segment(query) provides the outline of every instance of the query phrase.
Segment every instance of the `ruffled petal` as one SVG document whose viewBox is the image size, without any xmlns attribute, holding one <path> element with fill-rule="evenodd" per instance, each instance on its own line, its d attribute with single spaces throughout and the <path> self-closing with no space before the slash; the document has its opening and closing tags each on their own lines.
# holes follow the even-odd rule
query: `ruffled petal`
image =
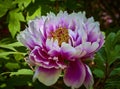
<svg viewBox="0 0 120 89">
<path fill-rule="evenodd" d="M 53 68 L 49 69 L 41 67 L 38 67 L 35 72 L 34 76 L 33 77 L 33 81 L 35 81 L 37 79 L 42 83 L 46 85 L 46 86 L 50 86 L 56 83 L 58 79 L 60 74 L 61 74 L 61 69 L 57 69 Z"/>
<path fill-rule="evenodd" d="M 48 56 L 40 47 L 36 46 L 35 47 L 31 52 L 29 56 L 30 61 L 32 61 L 36 64 L 37 63 L 41 63 L 48 64 L 49 63 Z"/>
<path fill-rule="evenodd" d="M 69 44 L 68 44 L 64 42 L 63 41 L 61 48 L 61 53 L 63 58 L 67 60 L 74 61 L 74 58 L 76 54 L 76 49 Z"/>
<path fill-rule="evenodd" d="M 80 47 L 88 53 L 88 54 L 96 51 L 99 46 L 98 42 L 92 42 L 94 43 L 88 42 L 86 42 L 80 45 L 83 47 Z"/>
<path fill-rule="evenodd" d="M 85 79 L 86 73 L 85 72 L 85 68 L 82 62 L 78 60 L 77 60 L 73 62 L 70 62 L 70 63 L 66 70 L 65 71 L 64 78 L 64 82 L 68 87 L 72 87 L 74 89 L 75 88 L 79 88 L 83 83 Z"/>
<path fill-rule="evenodd" d="M 89 89 L 93 86 L 94 82 L 92 74 L 88 66 L 86 65 L 85 64 L 86 71 L 86 75 L 84 83 L 84 86 L 87 88 L 85 89 Z"/>
<path fill-rule="evenodd" d="M 46 38 L 45 38 L 43 30 L 43 24 L 45 20 L 45 18 L 40 18 L 42 19 L 35 18 L 37 19 L 29 21 L 28 26 L 24 31 L 20 32 L 19 36 L 18 34 L 17 36 L 17 40 L 21 42 L 21 43 L 27 47 L 32 50 L 35 46 L 40 46 L 44 43 Z"/>
</svg>

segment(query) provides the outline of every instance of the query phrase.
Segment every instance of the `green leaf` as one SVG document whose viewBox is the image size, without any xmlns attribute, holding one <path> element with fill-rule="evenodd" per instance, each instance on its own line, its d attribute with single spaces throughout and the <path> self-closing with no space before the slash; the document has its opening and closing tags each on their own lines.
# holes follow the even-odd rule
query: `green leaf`
<svg viewBox="0 0 120 89">
<path fill-rule="evenodd" d="M 29 69 L 21 69 L 16 72 L 12 72 L 10 75 L 10 76 L 17 75 L 33 75 L 33 71 Z"/>
<path fill-rule="evenodd" d="M 119 30 L 116 34 L 114 33 L 110 33 L 107 37 L 105 43 L 105 49 L 107 56 L 106 54 L 107 60 L 106 62 L 108 62 L 109 66 L 119 58 L 120 58 L 119 53 L 120 55 L 120 47 L 119 42 L 120 44 L 119 40 L 120 42 L 120 32 Z"/>
<path fill-rule="evenodd" d="M 9 49 L 13 51 L 18 51 L 13 47 L 17 47 L 24 46 L 19 42 L 13 42 L 15 43 L 8 44 L 0 43 L 0 48 L 4 48 Z"/>
<path fill-rule="evenodd" d="M 13 42 L 15 43 L 7 44 L 12 47 L 16 47 L 23 46 L 23 44 L 19 42 Z"/>
<path fill-rule="evenodd" d="M 15 15 L 17 18 L 15 19 L 18 19 L 20 21 L 25 22 L 25 19 L 22 13 L 20 11 L 19 13 L 15 13 Z"/>
<path fill-rule="evenodd" d="M 4 16 L 8 10 L 7 8 L 3 7 L 2 6 L 0 3 L 0 17 Z"/>
<path fill-rule="evenodd" d="M 8 10 L 14 6 L 12 2 L 12 0 L 0 0 L 0 17 L 4 16 Z"/>
<path fill-rule="evenodd" d="M 102 78 L 104 77 L 104 72 L 100 69 L 95 69 L 93 72 L 97 77 Z"/>
<path fill-rule="evenodd" d="M 120 77 L 120 68 L 118 68 L 120 67 L 116 68 L 113 70 L 112 71 L 110 74 L 110 76 L 115 76 L 119 75 Z"/>
<path fill-rule="evenodd" d="M 110 80 L 112 81 L 107 82 L 105 86 L 107 87 L 104 89 L 120 89 L 120 81 L 118 80 L 119 81 L 115 80 Z"/>
<path fill-rule="evenodd" d="M 4 82 L 3 84 L 0 84 L 0 88 L 2 89 L 6 87 L 7 86 Z"/>
<path fill-rule="evenodd" d="M 24 57 L 22 54 L 14 54 L 14 59 L 15 57 L 16 61 L 18 61 L 22 59 L 23 61 Z"/>
<path fill-rule="evenodd" d="M 21 66 L 17 63 L 11 63 L 9 62 L 5 64 L 5 67 L 11 70 L 15 69 L 19 69 L 20 67 Z"/>
<path fill-rule="evenodd" d="M 120 42 L 120 32 L 119 30 L 116 34 L 113 45 L 114 45 L 118 42 Z"/>
<path fill-rule="evenodd" d="M 4 58 L 11 54 L 15 53 L 13 52 L 1 52 L 0 54 L 0 58 Z"/>
<path fill-rule="evenodd" d="M 102 69 L 103 71 L 105 66 L 104 65 L 106 57 L 105 56 L 104 47 L 102 48 L 97 52 L 95 56 L 95 60 L 94 60 L 97 67 L 98 68 Z"/>
<path fill-rule="evenodd" d="M 24 5 L 24 7 L 26 7 L 33 1 L 31 0 L 15 0 L 14 3 L 16 3 L 20 6 Z"/>
<path fill-rule="evenodd" d="M 41 8 L 39 8 L 30 16 L 28 11 L 26 19 L 28 21 L 34 19 L 36 17 L 40 17 L 41 13 Z"/>
<path fill-rule="evenodd" d="M 16 49 L 11 46 L 7 45 L 1 45 L 0 43 L 0 48 L 4 48 L 9 49 L 13 51 L 16 51 Z"/>
<path fill-rule="evenodd" d="M 18 12 L 17 8 L 16 10 L 10 11 L 9 14 L 9 25 L 8 23 L 9 30 L 13 38 L 15 37 L 16 33 L 20 31 L 20 21 L 23 21 L 24 23 L 25 20 L 23 15 L 20 11 L 18 14 L 17 10 Z"/>
<path fill-rule="evenodd" d="M 3 52 L 1 53 L 0 54 L 0 58 L 3 58 L 11 54 L 17 54 L 26 55 L 26 53 L 16 52 Z"/>
<path fill-rule="evenodd" d="M 111 51 L 110 52 L 110 56 L 109 54 L 110 58 L 108 60 L 109 65 L 110 65 L 114 62 L 119 58 L 120 58 L 120 45 L 116 45 L 114 49 Z"/>
<path fill-rule="evenodd" d="M 16 33 L 20 31 L 20 24 L 19 20 L 16 19 L 12 16 L 9 21 L 9 26 L 8 24 L 9 30 L 13 38 L 15 37 Z"/>
<path fill-rule="evenodd" d="M 108 57 L 110 54 L 110 52 L 113 48 L 113 42 L 115 37 L 115 33 L 110 33 L 107 37 L 105 43 L 105 50 L 107 54 Z"/>
</svg>

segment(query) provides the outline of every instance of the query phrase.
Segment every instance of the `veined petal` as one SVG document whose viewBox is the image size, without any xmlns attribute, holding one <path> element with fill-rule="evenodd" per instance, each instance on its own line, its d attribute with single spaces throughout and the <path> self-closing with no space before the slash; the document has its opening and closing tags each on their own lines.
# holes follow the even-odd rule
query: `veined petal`
<svg viewBox="0 0 120 89">
<path fill-rule="evenodd" d="M 56 83 L 58 79 L 60 74 L 61 74 L 61 69 L 57 69 L 53 68 L 49 69 L 41 67 L 38 67 L 35 72 L 34 76 L 33 77 L 33 81 L 35 81 L 37 79 L 42 83 L 46 85 L 47 86 L 48 86 L 52 85 Z"/>
<path fill-rule="evenodd" d="M 84 86 L 87 88 L 85 89 L 89 89 L 93 86 L 94 82 L 92 74 L 88 66 L 86 65 L 85 64 L 86 71 L 86 75 L 84 83 Z"/>
<path fill-rule="evenodd" d="M 64 79 L 64 83 L 68 86 L 74 88 L 79 88 L 83 83 L 85 79 L 86 74 L 85 71 L 85 67 L 81 61 L 77 60 L 73 62 L 70 62 L 70 63 L 65 71 Z"/>
</svg>

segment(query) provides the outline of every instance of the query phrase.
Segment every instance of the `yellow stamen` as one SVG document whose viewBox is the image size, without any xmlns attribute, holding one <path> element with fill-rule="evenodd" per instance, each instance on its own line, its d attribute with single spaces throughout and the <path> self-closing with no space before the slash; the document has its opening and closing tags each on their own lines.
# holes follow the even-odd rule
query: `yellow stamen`
<svg viewBox="0 0 120 89">
<path fill-rule="evenodd" d="M 68 32 L 69 31 L 65 28 L 59 27 L 61 28 L 58 28 L 55 32 L 51 32 L 51 35 L 55 41 L 57 39 L 60 46 L 61 46 L 62 42 L 68 42 L 69 37 Z"/>
</svg>

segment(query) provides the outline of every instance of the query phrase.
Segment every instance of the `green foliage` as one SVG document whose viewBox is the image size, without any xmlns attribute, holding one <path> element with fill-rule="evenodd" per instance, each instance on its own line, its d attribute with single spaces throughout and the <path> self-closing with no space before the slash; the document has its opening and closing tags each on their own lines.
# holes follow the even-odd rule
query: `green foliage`
<svg viewBox="0 0 120 89">
<path fill-rule="evenodd" d="M 96 68 L 96 70 L 95 68 L 93 72 L 97 77 L 102 78 L 104 77 L 104 72 L 101 70 Z"/>
<path fill-rule="evenodd" d="M 11 72 L 10 76 L 17 75 L 33 75 L 33 71 L 29 69 L 21 69 L 16 72 Z"/>
<path fill-rule="evenodd" d="M 120 81 L 120 80 L 117 80 L 116 77 L 120 77 L 119 70 L 120 72 L 120 65 L 119 67 L 120 63 L 120 39 L 119 40 L 120 36 L 120 31 L 119 31 L 116 33 L 111 32 L 106 38 L 105 44 L 103 48 L 98 52 L 97 53 L 95 57 L 95 62 L 96 64 L 94 69 L 93 72 L 97 79 L 98 77 L 99 79 L 99 84 L 96 85 L 100 86 L 98 85 L 102 83 L 103 88 L 102 86 L 102 88 L 100 87 L 96 88 L 99 89 L 103 89 L 101 88 L 108 89 L 119 89 L 120 87 L 120 85 L 118 85 Z M 101 77 L 101 81 L 100 79 Z"/>
<path fill-rule="evenodd" d="M 69 89 L 71 88 L 67 87 L 62 83 L 61 83 L 63 79 L 59 79 L 58 84 L 54 85 L 55 86 L 48 87 L 42 84 L 38 81 L 37 81 L 33 83 L 32 80 L 33 72 L 25 61 L 24 59 L 27 54 L 27 49 L 19 42 L 17 42 L 16 37 L 17 33 L 21 32 L 20 31 L 20 30 L 24 30 L 27 25 L 27 22 L 39 16 L 44 15 L 49 12 L 51 11 L 55 13 L 59 12 L 59 10 L 68 10 L 66 11 L 71 12 L 75 11 L 76 12 L 85 10 L 88 16 L 95 15 L 92 17 L 95 17 L 98 21 L 98 17 L 100 13 L 97 14 L 95 13 L 100 11 L 100 9 L 94 9 L 100 5 L 96 4 L 93 4 L 98 1 L 100 0 L 87 1 L 89 0 L 0 0 L 0 33 L 2 30 L 4 34 L 0 34 L 0 89 L 51 89 Z M 96 63 L 90 68 L 92 68 L 93 76 L 95 81 L 94 85 L 94 89 L 120 89 L 120 40 L 120 36 L 119 25 L 109 28 L 111 30 L 104 30 L 105 34 L 107 34 L 104 46 L 96 53 L 94 62 Z M 11 32 L 7 34 L 7 38 L 2 37 L 1 35 L 6 35 L 5 30 Z M 101 22 L 102 26 L 102 30 L 105 29 L 103 24 Z M 85 89 L 83 85 L 80 89 Z M 115 12 L 116 13 L 113 17 L 114 19 L 117 13 Z M 116 25 L 116 20 L 114 21 Z M 110 11 L 112 11 L 111 8 Z M 120 19 L 116 18 L 117 19 L 119 20 Z M 117 9 L 113 10 L 114 11 Z M 112 13 L 111 16 L 113 15 Z"/>
<path fill-rule="evenodd" d="M 36 17 L 41 15 L 41 8 L 37 8 L 39 9 L 36 9 L 34 13 L 31 15 L 30 15 L 28 11 L 26 19 L 28 21 L 35 18 Z"/>
</svg>

